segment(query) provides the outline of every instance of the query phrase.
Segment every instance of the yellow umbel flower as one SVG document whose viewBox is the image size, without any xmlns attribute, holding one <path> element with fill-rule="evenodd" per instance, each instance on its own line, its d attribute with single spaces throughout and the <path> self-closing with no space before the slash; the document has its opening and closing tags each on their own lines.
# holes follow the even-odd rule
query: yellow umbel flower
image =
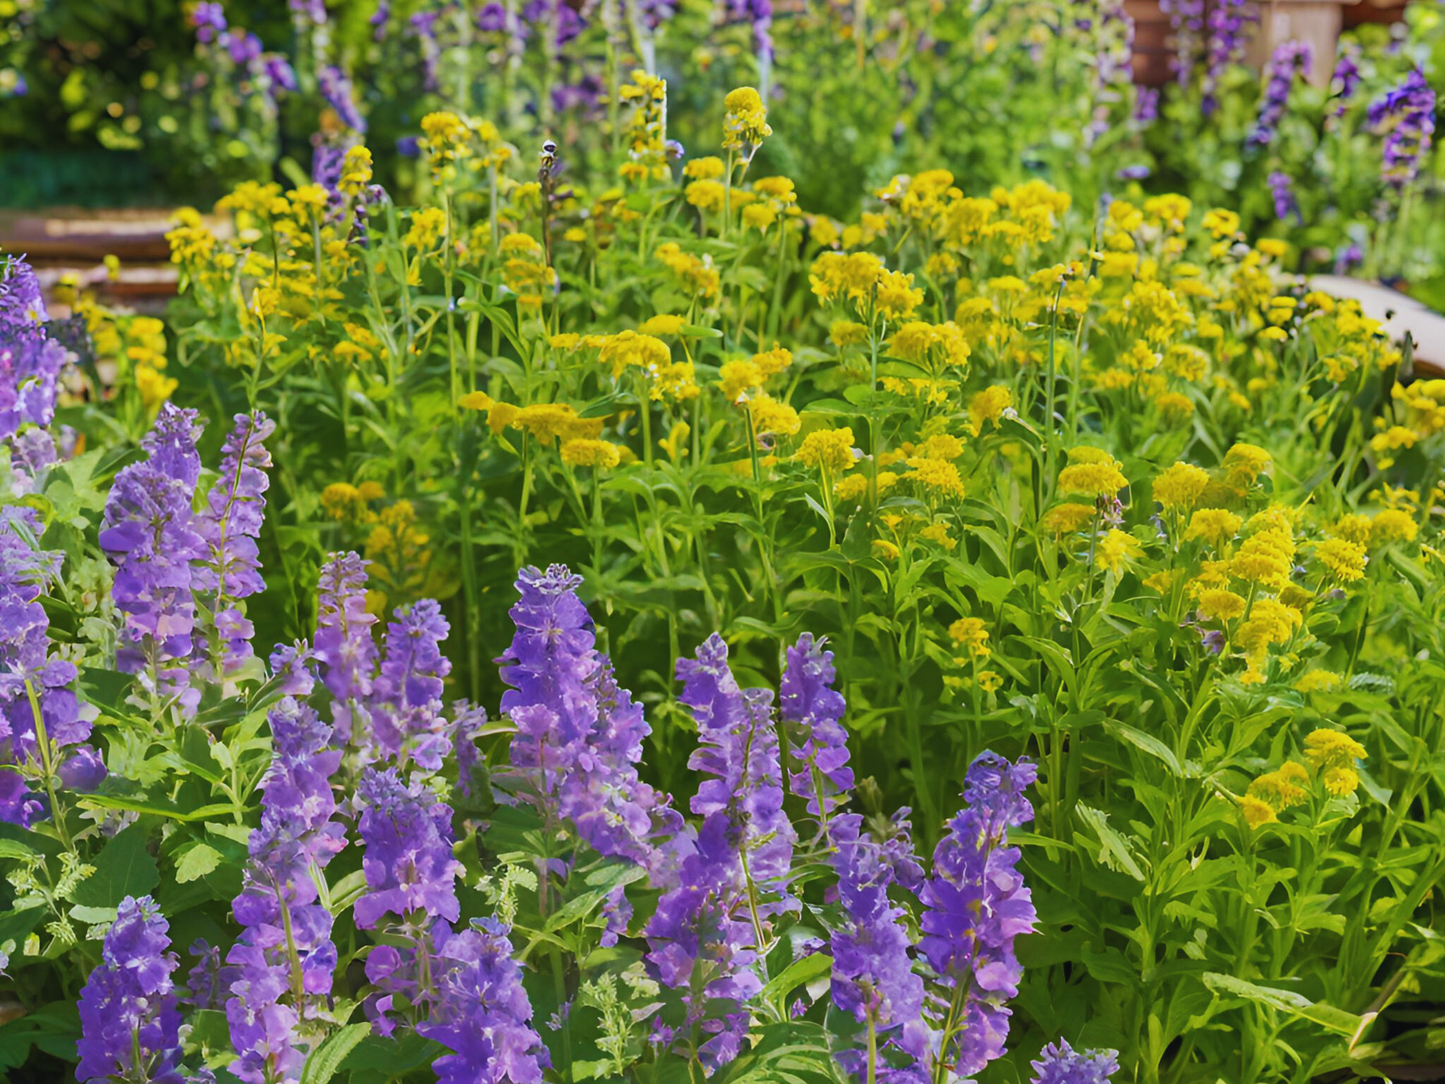
<svg viewBox="0 0 1445 1084">
<path fill-rule="evenodd" d="M 1071 502 L 1067 502 L 1050 508 L 1039 520 L 1044 528 L 1058 535 L 1074 533 L 1090 523 L 1095 516 L 1097 511 L 1094 505 Z"/>
<path fill-rule="evenodd" d="M 1078 494 L 1095 497 L 1112 497 L 1128 484 L 1122 472 L 1122 465 L 1110 455 L 1097 449 L 1083 449 L 1075 448 L 1068 453 L 1071 461 L 1059 474 L 1058 483 L 1060 492 Z"/>
<path fill-rule="evenodd" d="M 767 137 L 773 133 L 766 121 L 767 110 L 756 88 L 744 86 L 731 91 L 725 98 L 725 110 L 723 148 L 731 150 L 742 150 L 745 154 L 749 153 Z"/>
<path fill-rule="evenodd" d="M 617 467 L 621 458 L 621 448 L 617 445 L 604 440 L 581 438 L 565 439 L 560 446 L 560 455 L 563 462 L 571 466 L 583 466 L 609 468 Z"/>
<path fill-rule="evenodd" d="M 852 468 L 856 462 L 853 451 L 854 436 L 850 427 L 843 427 L 838 429 L 813 431 L 806 436 L 798 450 L 797 456 L 805 465 L 823 470 L 833 474 L 839 474 Z"/>
<path fill-rule="evenodd" d="M 1176 462 L 1157 477 L 1153 484 L 1153 497 L 1163 508 L 1180 512 L 1188 511 L 1199 501 L 1210 484 L 1210 476 L 1204 469 L 1182 462 Z"/>
<path fill-rule="evenodd" d="M 1306 758 L 1320 775 L 1321 781 L 1331 795 L 1341 797 L 1354 792 L 1359 781 L 1355 762 L 1368 756 L 1363 746 L 1341 731 L 1319 728 L 1308 734 L 1305 743 Z"/>
<path fill-rule="evenodd" d="M 1329 538 L 1315 544 L 1315 556 L 1328 570 L 1331 577 L 1343 583 L 1353 582 L 1363 578 L 1368 557 L 1364 545 L 1341 538 Z"/>
<path fill-rule="evenodd" d="M 972 659 L 983 659 L 989 657 L 991 653 L 989 646 L 989 634 L 984 621 L 976 617 L 963 617 L 955 621 L 949 626 L 948 633 L 951 640 L 962 648 Z"/>
</svg>

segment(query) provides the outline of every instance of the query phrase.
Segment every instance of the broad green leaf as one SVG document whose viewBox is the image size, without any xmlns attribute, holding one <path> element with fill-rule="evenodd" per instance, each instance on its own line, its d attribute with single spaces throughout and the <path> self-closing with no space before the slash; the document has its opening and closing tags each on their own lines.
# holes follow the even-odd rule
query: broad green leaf
<svg viewBox="0 0 1445 1084">
<path fill-rule="evenodd" d="M 345 1025 L 333 1034 L 307 1058 L 301 1077 L 301 1084 L 327 1084 L 337 1072 L 346 1058 L 357 1045 L 371 1033 L 371 1026 L 368 1022 Z"/>
<path fill-rule="evenodd" d="M 160 879 L 156 863 L 147 846 L 147 832 L 142 824 L 136 824 L 119 833 L 104 847 L 94 862 L 95 872 L 77 886 L 72 898 L 75 904 L 99 907 L 115 907 L 127 896 L 143 896 L 156 887 Z"/>
<path fill-rule="evenodd" d="M 1204 984 L 1220 996 L 1238 996 L 1308 1020 L 1338 1034 L 1353 1037 L 1358 1034 L 1365 1023 L 1365 1018 L 1327 1004 L 1314 1002 L 1296 992 L 1258 985 L 1236 977 L 1219 973 L 1209 972 L 1202 975 Z"/>
<path fill-rule="evenodd" d="M 176 866 L 175 875 L 178 883 L 184 883 L 198 879 L 214 870 L 223 858 L 220 853 L 205 843 L 197 843 L 185 851 Z"/>
<path fill-rule="evenodd" d="M 765 985 L 759 995 L 764 1002 L 772 1006 L 780 1019 L 788 1019 L 787 998 L 794 990 L 830 973 L 834 959 L 828 954 L 819 952 L 810 954 L 795 961 Z"/>
</svg>

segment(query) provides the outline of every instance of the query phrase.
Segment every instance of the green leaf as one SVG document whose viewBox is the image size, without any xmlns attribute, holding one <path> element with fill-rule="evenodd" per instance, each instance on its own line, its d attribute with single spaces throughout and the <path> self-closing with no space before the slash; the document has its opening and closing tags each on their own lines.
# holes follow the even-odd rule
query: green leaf
<svg viewBox="0 0 1445 1084">
<path fill-rule="evenodd" d="M 116 907 L 126 896 L 143 896 L 159 885 L 159 873 L 155 860 L 147 848 L 147 834 L 145 828 L 138 824 L 123 830 L 108 843 L 95 860 L 95 873 L 77 886 L 73 896 L 73 903 L 96 907 Z"/>
<path fill-rule="evenodd" d="M 307 1058 L 301 1077 L 301 1084 L 327 1084 L 340 1068 L 347 1056 L 358 1044 L 370 1034 L 371 1025 L 365 1022 L 346 1025 L 333 1034 Z"/>
<path fill-rule="evenodd" d="M 1127 840 L 1107 823 L 1107 813 L 1080 803 L 1076 808 L 1080 816 L 1096 833 L 1102 846 L 1100 862 L 1109 868 L 1120 869 L 1139 881 L 1146 881 L 1146 876 L 1134 858 Z"/>
<path fill-rule="evenodd" d="M 0 859 L 26 859 L 35 857 L 37 852 L 25 844 L 15 840 L 0 838 Z"/>
<path fill-rule="evenodd" d="M 1173 751 L 1159 739 L 1136 728 L 1117 721 L 1106 719 L 1104 725 L 1106 730 L 1143 751 L 1161 760 L 1177 778 L 1183 776 L 1182 769 Z"/>
<path fill-rule="evenodd" d="M 833 958 L 828 954 L 819 952 L 810 954 L 795 961 L 766 984 L 760 993 L 762 1000 L 775 1008 L 780 1019 L 788 1019 L 787 998 L 796 988 L 806 985 L 830 972 L 833 964 Z"/>
<path fill-rule="evenodd" d="M 221 854 L 205 843 L 197 843 L 185 851 L 176 866 L 175 875 L 178 883 L 187 883 L 206 875 L 216 868 L 222 860 Z"/>
<path fill-rule="evenodd" d="M 1323 1003 L 1314 1002 L 1295 992 L 1257 985 L 1236 977 L 1218 973 L 1208 972 L 1203 974 L 1202 980 L 1209 989 L 1222 996 L 1238 996 L 1308 1020 L 1338 1034 L 1355 1037 L 1366 1022 L 1363 1017 Z"/>
</svg>

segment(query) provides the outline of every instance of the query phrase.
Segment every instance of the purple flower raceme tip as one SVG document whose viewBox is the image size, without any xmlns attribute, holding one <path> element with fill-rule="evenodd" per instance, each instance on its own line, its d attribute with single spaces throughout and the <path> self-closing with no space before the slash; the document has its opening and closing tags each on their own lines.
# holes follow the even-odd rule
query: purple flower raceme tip
<svg viewBox="0 0 1445 1084">
<path fill-rule="evenodd" d="M 149 458 L 124 468 L 116 476 L 105 507 L 99 544 L 116 569 L 112 595 L 124 618 L 117 658 L 118 669 L 141 675 L 141 686 L 154 697 L 175 697 L 182 711 L 194 711 L 200 691 L 190 687 L 186 661 L 192 656 L 196 606 L 192 591 L 192 565 L 208 557 L 207 545 L 191 509 L 200 468 L 195 442 L 201 429 L 196 412 L 165 403 L 152 430 L 141 443 Z"/>
<path fill-rule="evenodd" d="M 847 703 L 832 686 L 836 676 L 832 653 L 807 632 L 786 653 L 787 662 L 780 686 L 780 713 L 790 735 L 789 760 L 790 764 L 789 787 L 793 793 L 807 796 L 807 811 L 821 819 L 846 802 L 854 783 L 847 744 L 847 733 L 841 722 Z"/>
<path fill-rule="evenodd" d="M 238 1056 L 230 1071 L 245 1084 L 292 1084 L 299 1080 L 306 1052 L 298 1047 L 298 1027 L 330 994 L 338 954 L 330 936 L 333 916 L 319 901 L 315 877 L 346 844 L 344 826 L 332 819 L 337 809 L 330 778 L 340 763 L 341 751 L 329 748 L 331 730 L 310 707 L 287 696 L 268 714 L 273 746 L 273 761 L 262 783 L 262 823 L 251 834 L 242 890 L 233 902 L 233 913 L 244 931 L 226 958 L 233 977 L 226 1009 L 232 1044 Z"/>
<path fill-rule="evenodd" d="M 261 412 L 237 415 L 233 428 L 223 446 L 219 480 L 208 495 L 206 509 L 197 516 L 197 531 L 205 541 L 207 555 L 195 565 L 193 589 L 207 597 L 214 625 L 212 651 L 224 674 L 233 670 L 252 654 L 251 644 L 252 626 L 234 603 L 264 590 L 257 543 L 263 525 L 271 455 L 264 442 L 275 431 L 275 424 Z"/>
<path fill-rule="evenodd" d="M 1334 103 L 1330 116 L 1338 117 L 1344 114 L 1362 78 L 1359 65 L 1362 54 L 1359 45 L 1351 41 L 1345 41 L 1340 43 L 1340 50 L 1332 76 L 1330 90 Z"/>
<path fill-rule="evenodd" d="M 1273 141 L 1279 122 L 1284 114 L 1296 75 L 1308 76 L 1312 63 L 1312 50 L 1308 43 L 1295 40 L 1286 40 L 1276 47 L 1269 66 L 1269 76 L 1257 119 L 1248 140 L 1256 146 L 1266 146 Z"/>
<path fill-rule="evenodd" d="M 54 417 L 58 377 L 68 358 L 64 344 L 48 334 L 42 323 L 48 319 L 38 280 L 29 264 L 14 257 L 6 257 L 0 268 L 0 441 L 11 441 L 25 426 L 48 427 Z"/>
<path fill-rule="evenodd" d="M 694 659 L 679 659 L 676 674 L 685 683 L 680 701 L 691 709 L 699 732 L 699 745 L 688 765 L 706 776 L 690 806 L 703 819 L 694 850 L 683 859 L 677 886 L 663 895 L 646 930 L 649 966 L 663 984 L 683 991 L 687 1017 L 678 1033 L 687 1034 L 696 1026 L 708 1037 L 698 1053 L 710 1071 L 735 1059 L 750 1024 L 745 1004 L 760 986 L 752 965 L 765 938 L 764 922 L 770 915 L 800 906 L 788 893 L 787 885 L 796 835 L 782 808 L 783 794 L 781 757 L 767 689 L 740 689 L 730 669 L 726 644 L 716 633 L 698 647 Z"/>
<path fill-rule="evenodd" d="M 22 333 L 36 335 L 41 334 L 42 326 L 49 318 L 38 279 L 31 265 L 22 258 L 7 254 L 0 265 L 0 338 Z"/>
<path fill-rule="evenodd" d="M 1270 187 L 1276 215 L 1279 220 L 1286 220 L 1293 215 L 1302 225 L 1303 219 L 1294 192 L 1291 177 L 1280 171 L 1273 171 L 1267 179 Z"/>
<path fill-rule="evenodd" d="M 369 891 L 358 899 L 353 909 L 358 927 L 373 930 L 387 913 L 404 918 L 420 910 L 430 919 L 458 920 L 459 908 L 454 882 L 462 868 L 452 855 L 451 809 L 417 783 L 405 784 L 394 769 L 378 770 L 370 767 L 361 776 L 355 801 L 360 810 L 359 831 L 365 846 L 363 869 Z"/>
<path fill-rule="evenodd" d="M 1434 130 L 1435 94 L 1418 68 L 1412 70 L 1401 84 L 1370 104 L 1367 114 L 1367 122 L 1374 131 L 1385 135 L 1381 176 L 1388 185 L 1397 189 L 1403 188 L 1418 176 L 1421 161 L 1430 148 Z"/>
<path fill-rule="evenodd" d="M 0 770 L 0 820 L 28 827 L 38 817 L 46 815 L 45 785 L 35 709 L 39 705 L 39 716 L 61 784 L 68 789 L 93 790 L 106 776 L 104 764 L 86 742 L 96 710 L 80 702 L 72 688 L 78 673 L 72 662 L 49 658 L 49 622 L 41 598 L 59 574 L 64 555 L 37 548 L 41 527 L 36 510 L 20 506 L 0 507 L 0 765 L 10 766 Z M 36 791 L 30 790 L 29 780 L 39 783 Z"/>
<path fill-rule="evenodd" d="M 1025 758 L 1013 763 L 987 750 L 976 758 L 968 770 L 964 798 L 966 805 L 950 822 L 935 851 L 932 876 L 923 884 L 920 952 L 932 968 L 940 988 L 934 1007 L 963 997 L 951 1032 L 941 1035 L 939 1057 L 959 1076 L 971 1077 L 1004 1052 L 1010 1014 L 1006 1002 L 1016 995 L 1022 969 L 1013 950 L 1016 937 L 1033 931 L 1037 919 L 1030 892 L 1016 868 L 1020 855 L 1017 848 L 1005 846 L 1008 830 L 1032 820 L 1033 810 L 1023 793 L 1037 778 L 1037 768 Z"/>
<path fill-rule="evenodd" d="M 1119 1067 L 1116 1050 L 1095 1050 L 1075 1051 L 1065 1039 L 1056 1044 L 1050 1044 L 1043 1049 L 1038 1060 L 1030 1063 L 1034 1073 L 1032 1084 L 1106 1084 Z"/>
<path fill-rule="evenodd" d="M 318 87 L 323 97 L 346 126 L 361 134 L 366 133 L 366 123 L 357 106 L 353 85 L 349 77 L 339 68 L 333 65 L 327 65 L 320 68 L 317 75 Z"/>
<path fill-rule="evenodd" d="M 354 552 L 332 554 L 321 568 L 318 585 L 318 624 L 312 654 L 319 665 L 322 680 L 334 698 L 332 708 L 333 722 L 357 744 L 367 742 L 370 716 L 366 706 L 370 696 L 377 663 L 377 651 L 371 628 L 377 619 L 366 610 L 367 562 Z"/>
<path fill-rule="evenodd" d="M 501 708 L 517 728 L 511 744 L 511 766 L 494 780 L 504 794 L 536 804 L 544 817 L 559 815 L 573 823 L 582 839 L 603 856 L 629 858 L 648 869 L 655 886 L 666 887 L 685 844 L 680 817 L 665 798 L 638 779 L 637 767 L 649 729 L 641 708 L 617 683 L 609 660 L 596 651 L 593 621 L 576 592 L 582 581 L 563 566 L 553 565 L 545 573 L 533 567 L 520 570 L 516 586 L 521 597 L 509 612 L 517 629 L 511 644 L 500 660 L 502 680 L 512 687 L 502 695 Z"/>
<path fill-rule="evenodd" d="M 908 932 L 900 921 L 906 912 L 890 900 L 889 889 L 894 883 L 913 890 L 922 881 L 922 871 L 915 860 L 905 810 L 889 826 L 889 837 L 881 841 L 865 830 L 863 818 L 855 813 L 838 816 L 832 833 L 837 849 L 832 862 L 838 874 L 838 897 L 846 920 L 831 935 L 833 1004 L 861 1024 L 871 1024 L 885 1067 L 890 1054 L 895 1051 L 904 1065 L 925 1063 L 930 1049 L 930 1031 L 922 1017 L 925 994 L 923 979 L 913 971 Z M 867 1051 L 858 1048 L 841 1054 L 840 1060 L 852 1074 L 867 1076 Z"/>
<path fill-rule="evenodd" d="M 408 757 L 430 772 L 439 769 L 451 743 L 447 725 L 442 713 L 443 680 L 452 667 L 441 651 L 440 644 L 450 630 L 437 602 L 426 598 L 404 609 L 397 609 L 387 631 L 385 657 L 373 685 L 371 703 L 373 734 L 378 748 L 392 758 Z"/>
<path fill-rule="evenodd" d="M 77 1046 L 79 1061 L 75 1076 L 83 1083 L 142 1080 L 155 1084 L 182 1084 L 180 1027 L 181 1021 L 171 976 L 178 959 L 169 949 L 168 923 L 149 896 L 121 900 L 116 919 L 105 935 L 101 963 L 91 974 L 78 1000 L 82 1034 Z"/>
<path fill-rule="evenodd" d="M 539 1084 L 550 1062 L 547 1050 L 530 1023 L 533 1013 L 505 926 L 494 919 L 479 919 L 469 928 L 444 938 L 434 958 L 438 965 L 437 996 L 431 1017 L 417 1029 L 423 1036 L 441 1043 L 452 1051 L 433 1062 L 439 1084 Z"/>
<path fill-rule="evenodd" d="M 213 41 L 218 33 L 227 30 L 227 21 L 225 17 L 223 6 L 219 3 L 203 0 L 192 9 L 191 22 L 196 32 L 197 41 L 207 45 Z"/>
</svg>

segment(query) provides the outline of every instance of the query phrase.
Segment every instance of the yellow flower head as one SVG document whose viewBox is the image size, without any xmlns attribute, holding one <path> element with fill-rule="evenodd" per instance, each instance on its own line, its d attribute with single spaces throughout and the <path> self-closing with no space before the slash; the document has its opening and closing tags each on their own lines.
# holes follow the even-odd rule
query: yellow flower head
<svg viewBox="0 0 1445 1084">
<path fill-rule="evenodd" d="M 1112 497 L 1128 484 L 1122 472 L 1122 464 L 1102 450 L 1077 448 L 1069 452 L 1070 463 L 1061 470 L 1058 480 L 1059 492 L 1077 494 L 1095 497 Z"/>
<path fill-rule="evenodd" d="M 1209 485 L 1210 479 L 1208 472 L 1196 466 L 1182 462 L 1176 462 L 1157 477 L 1153 484 L 1153 497 L 1163 508 L 1181 512 L 1190 510 L 1200 499 Z"/>
<path fill-rule="evenodd" d="M 723 148 L 731 150 L 743 150 L 746 154 L 773 133 L 766 121 L 767 110 L 757 90 L 751 87 L 741 87 L 732 91 L 726 96 L 724 104 L 725 108 Z"/>
<path fill-rule="evenodd" d="M 1326 568 L 1333 578 L 1345 583 L 1357 581 L 1364 576 L 1365 566 L 1368 560 L 1365 546 L 1342 538 L 1329 538 L 1315 544 L 1315 556 Z"/>
<path fill-rule="evenodd" d="M 1041 518 L 1041 525 L 1046 529 L 1058 535 L 1074 533 L 1089 524 L 1096 515 L 1096 507 L 1091 504 L 1068 502 L 1050 508 Z"/>
<path fill-rule="evenodd" d="M 806 465 L 837 475 L 852 468 L 856 462 L 853 451 L 854 437 L 851 428 L 844 427 L 838 429 L 813 431 L 805 437 L 797 453 L 798 458 Z"/>
<path fill-rule="evenodd" d="M 560 456 L 564 463 L 573 466 L 585 466 L 607 468 L 615 467 L 620 463 L 621 451 L 620 446 L 604 440 L 581 438 L 574 438 L 563 441 L 560 448 Z"/>
</svg>

